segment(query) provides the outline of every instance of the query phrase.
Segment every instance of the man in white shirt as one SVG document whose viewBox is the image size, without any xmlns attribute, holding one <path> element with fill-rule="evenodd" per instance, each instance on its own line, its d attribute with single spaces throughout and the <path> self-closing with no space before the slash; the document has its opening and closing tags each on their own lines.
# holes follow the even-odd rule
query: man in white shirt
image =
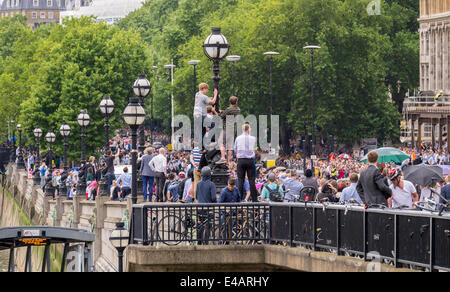
<svg viewBox="0 0 450 292">
<path fill-rule="evenodd" d="M 165 181 L 165 175 L 167 167 L 167 159 L 165 156 L 166 152 L 164 148 L 160 148 L 159 150 L 159 154 L 157 156 L 153 157 L 149 164 L 150 167 L 155 174 L 156 190 L 157 198 L 158 202 L 162 202 L 163 200 L 163 192 Z"/>
<path fill-rule="evenodd" d="M 256 138 L 250 135 L 251 130 L 250 125 L 244 123 L 243 128 L 243 134 L 236 138 L 235 142 L 234 149 L 237 159 L 237 170 L 239 182 L 239 186 L 238 186 L 240 194 L 244 194 L 244 189 L 245 175 L 247 175 L 250 186 L 251 197 L 253 202 L 257 202 L 258 195 L 255 183 L 256 170 L 255 163 L 255 158 Z"/>
<path fill-rule="evenodd" d="M 388 199 L 388 203 L 390 208 L 395 208 L 406 207 L 410 209 L 415 208 L 414 203 L 418 201 L 419 197 L 415 187 L 412 183 L 408 181 L 403 179 L 400 169 L 397 169 L 390 172 L 389 177 L 392 183 L 390 187 L 392 191 L 392 198 Z"/>
</svg>

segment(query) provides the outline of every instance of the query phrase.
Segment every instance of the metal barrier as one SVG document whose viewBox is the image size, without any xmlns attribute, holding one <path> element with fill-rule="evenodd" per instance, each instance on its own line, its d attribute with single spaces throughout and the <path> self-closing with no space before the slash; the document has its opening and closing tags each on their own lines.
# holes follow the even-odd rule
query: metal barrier
<svg viewBox="0 0 450 292">
<path fill-rule="evenodd" d="M 259 204 L 145 204 L 133 206 L 131 237 L 132 242 L 146 245 L 162 243 L 168 245 L 177 245 L 181 243 L 190 244 L 225 244 L 236 243 L 245 244 L 268 243 L 269 239 L 269 204 Z"/>
<path fill-rule="evenodd" d="M 360 206 L 352 206 L 312 203 L 262 203 L 258 204 L 157 204 L 137 205 L 133 206 L 131 234 L 131 243 L 148 245 L 161 244 L 251 244 L 283 242 L 293 246 L 301 246 L 315 250 L 331 251 L 341 255 L 363 257 L 366 261 L 375 255 L 381 262 L 390 263 L 395 266 L 410 265 L 427 269 L 431 271 L 440 270 L 450 271 L 450 214 L 440 216 L 423 211 L 382 209 L 365 209 Z"/>
</svg>

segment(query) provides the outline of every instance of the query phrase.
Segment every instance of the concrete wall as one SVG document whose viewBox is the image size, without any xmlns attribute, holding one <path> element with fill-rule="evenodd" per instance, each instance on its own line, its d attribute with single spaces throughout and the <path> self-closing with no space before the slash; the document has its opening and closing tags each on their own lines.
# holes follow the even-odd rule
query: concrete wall
<svg viewBox="0 0 450 292">
<path fill-rule="evenodd" d="M 109 238 L 111 231 L 115 229 L 115 223 L 121 221 L 128 222 L 131 209 L 131 199 L 127 202 L 116 202 L 108 201 L 108 197 L 97 197 L 95 201 L 87 201 L 85 196 L 77 196 L 72 200 L 67 200 L 61 197 L 54 199 L 45 195 L 39 185 L 34 185 L 32 179 L 28 179 L 25 171 L 17 169 L 15 165 L 11 164 L 8 167 L 8 179 L 4 194 L 10 192 L 11 196 L 3 195 L 0 191 L 0 226 L 5 227 L 10 226 L 39 225 L 69 227 L 83 229 L 95 233 L 96 239 L 93 248 L 94 262 L 96 271 L 117 271 L 117 252 L 110 243 Z M 18 253 L 17 258 L 22 259 L 23 257 Z M 33 267 L 34 270 L 39 267 Z"/>
<path fill-rule="evenodd" d="M 316 252 L 304 249 L 270 245 L 245 246 L 235 245 L 219 246 L 215 245 L 203 246 L 174 246 L 170 247 L 164 246 L 150 246 L 130 245 L 127 249 L 128 260 L 126 270 L 133 272 L 260 272 L 283 271 L 324 272 L 365 272 L 369 271 L 390 272 L 399 272 L 410 271 L 382 264 L 378 265 L 356 258 L 344 257 L 322 252 Z"/>
</svg>

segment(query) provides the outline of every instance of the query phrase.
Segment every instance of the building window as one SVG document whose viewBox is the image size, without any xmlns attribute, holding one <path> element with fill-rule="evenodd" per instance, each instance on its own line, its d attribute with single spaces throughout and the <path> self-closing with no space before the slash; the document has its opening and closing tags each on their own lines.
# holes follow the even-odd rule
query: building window
<svg viewBox="0 0 450 292">
<path fill-rule="evenodd" d="M 39 7 L 39 0 L 33 0 L 33 6 L 37 7 L 38 5 Z"/>
<path fill-rule="evenodd" d="M 43 19 L 45 19 L 45 12 L 41 12 L 40 14 L 40 18 Z"/>
<path fill-rule="evenodd" d="M 37 12 L 32 12 L 32 19 L 37 19 Z"/>
<path fill-rule="evenodd" d="M 47 0 L 47 6 L 51 7 L 52 5 L 53 7 L 53 1 L 51 0 Z"/>
<path fill-rule="evenodd" d="M 52 12 L 48 12 L 48 17 L 49 19 L 53 19 L 54 17 L 54 13 Z"/>
</svg>

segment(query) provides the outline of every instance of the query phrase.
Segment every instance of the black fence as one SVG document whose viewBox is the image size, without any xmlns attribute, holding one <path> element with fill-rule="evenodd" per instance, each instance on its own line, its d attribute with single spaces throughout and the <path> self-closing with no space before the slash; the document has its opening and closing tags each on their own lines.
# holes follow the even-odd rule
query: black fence
<svg viewBox="0 0 450 292">
<path fill-rule="evenodd" d="M 370 209 L 366 210 L 358 206 L 326 205 L 315 203 L 302 204 L 270 203 L 259 203 L 257 204 L 157 204 L 137 205 L 133 206 L 131 234 L 131 243 L 148 245 L 161 244 L 173 245 L 182 243 L 187 244 L 263 244 L 282 242 L 291 246 L 301 246 L 315 250 L 331 251 L 339 255 L 356 256 L 369 260 L 376 256 L 381 262 L 391 263 L 397 267 L 408 265 L 433 271 L 438 270 L 450 271 L 450 213 L 439 216 L 427 212 L 410 210 Z"/>
</svg>

